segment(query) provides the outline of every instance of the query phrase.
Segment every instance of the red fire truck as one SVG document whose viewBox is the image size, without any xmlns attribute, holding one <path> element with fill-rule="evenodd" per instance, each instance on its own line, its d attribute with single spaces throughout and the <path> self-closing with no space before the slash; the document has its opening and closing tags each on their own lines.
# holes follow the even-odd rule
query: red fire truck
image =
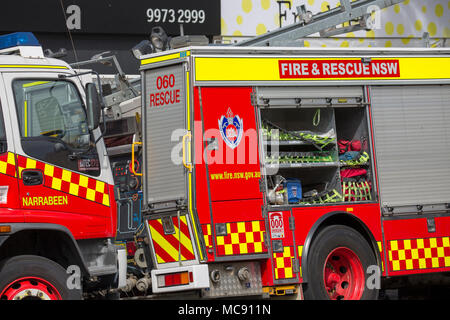
<svg viewBox="0 0 450 320">
<path fill-rule="evenodd" d="M 145 230 L 140 232 L 153 294 L 193 292 L 205 298 L 247 295 L 284 295 L 293 294 L 310 299 L 375 299 L 386 282 L 407 277 L 446 276 L 450 270 L 450 181 L 448 120 L 450 116 L 450 51 L 446 49 L 342 49 L 219 47 L 190 47 L 141 56 L 142 101 L 143 207 Z"/>
<path fill-rule="evenodd" d="M 83 293 L 110 295 L 108 290 L 124 284 L 126 276 L 126 251 L 117 248 L 113 242 L 116 234 L 117 217 L 112 174 L 99 126 L 101 106 L 99 96 L 93 83 L 83 86 L 78 74 L 65 62 L 44 57 L 43 52 L 36 38 L 30 33 L 16 33 L 0 37 L 0 263 L 0 299 L 80 299 Z"/>
</svg>

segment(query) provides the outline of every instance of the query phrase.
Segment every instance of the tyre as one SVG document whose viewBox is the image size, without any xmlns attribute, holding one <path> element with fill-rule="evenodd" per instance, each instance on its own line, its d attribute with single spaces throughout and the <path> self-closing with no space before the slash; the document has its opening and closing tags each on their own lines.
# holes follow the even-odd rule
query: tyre
<svg viewBox="0 0 450 320">
<path fill-rule="evenodd" d="M 342 225 L 334 225 L 323 228 L 313 241 L 308 256 L 307 271 L 306 269 L 308 282 L 304 288 L 304 299 L 315 300 L 372 300 L 378 298 L 378 289 L 368 288 L 366 285 L 367 279 L 366 279 L 368 267 L 377 265 L 377 260 L 370 245 L 362 235 L 353 229 Z"/>
<path fill-rule="evenodd" d="M 5 260 L 0 265 L 0 300 L 20 300 L 24 299 L 35 300 L 81 300 L 81 289 L 69 289 L 67 285 L 68 274 L 65 269 L 58 264 L 48 259 L 39 256 L 27 255 L 22 255 Z"/>
</svg>

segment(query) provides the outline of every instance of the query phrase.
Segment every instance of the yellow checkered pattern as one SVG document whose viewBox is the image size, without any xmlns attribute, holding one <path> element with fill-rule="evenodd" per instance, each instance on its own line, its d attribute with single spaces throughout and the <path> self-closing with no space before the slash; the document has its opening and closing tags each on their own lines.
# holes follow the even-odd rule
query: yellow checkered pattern
<svg viewBox="0 0 450 320">
<path fill-rule="evenodd" d="M 61 168 L 26 157 L 19 156 L 18 161 L 19 178 L 21 178 L 22 171 L 26 169 L 37 169 L 44 173 L 44 186 L 48 187 L 52 189 L 95 202 L 106 206 L 110 206 L 110 198 L 108 192 L 108 185 L 104 182 Z"/>
<path fill-rule="evenodd" d="M 429 269 L 450 267 L 450 237 L 442 237 L 438 238 L 409 239 L 403 240 L 392 240 L 388 242 L 388 257 L 390 269 L 393 271 L 400 271 Z"/>
<path fill-rule="evenodd" d="M 295 277 L 293 270 L 293 261 L 295 257 L 294 254 L 294 247 L 284 247 L 283 253 L 273 253 L 274 264 L 275 278 L 278 279 L 286 279 Z"/>
<path fill-rule="evenodd" d="M 264 236 L 265 230 L 264 221 L 247 221 L 243 222 L 239 222 L 227 223 L 227 236 L 216 236 L 217 246 L 217 254 L 222 255 L 256 254 L 266 252 L 267 250 L 264 244 Z"/>
<path fill-rule="evenodd" d="M 0 174 L 4 174 L 9 175 L 14 177 L 16 176 L 15 163 L 15 157 L 14 153 L 12 153 L 8 152 L 7 154 L 0 156 Z"/>
<path fill-rule="evenodd" d="M 204 224 L 206 225 L 202 225 L 202 230 L 204 237 L 205 244 L 206 248 L 209 248 L 213 246 L 212 243 L 212 236 L 211 225 L 209 224 Z"/>
</svg>

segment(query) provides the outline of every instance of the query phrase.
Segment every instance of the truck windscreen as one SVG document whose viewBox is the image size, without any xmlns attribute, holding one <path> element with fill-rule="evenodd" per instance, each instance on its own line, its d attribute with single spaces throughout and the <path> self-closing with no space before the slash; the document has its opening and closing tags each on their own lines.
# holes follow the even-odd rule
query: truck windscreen
<svg viewBox="0 0 450 320">
<path fill-rule="evenodd" d="M 29 80 L 17 80 L 13 82 L 13 86 L 23 148 L 28 155 L 69 169 L 94 175 L 99 175 L 100 171 L 99 162 L 92 135 L 89 131 L 86 113 L 82 100 L 76 87 L 72 82 L 63 80 Z"/>
</svg>

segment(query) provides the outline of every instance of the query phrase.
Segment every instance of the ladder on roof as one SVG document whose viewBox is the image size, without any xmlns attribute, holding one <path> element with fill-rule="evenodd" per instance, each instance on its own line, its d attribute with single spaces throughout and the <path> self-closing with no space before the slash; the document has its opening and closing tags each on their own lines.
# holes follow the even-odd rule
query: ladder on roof
<svg viewBox="0 0 450 320">
<path fill-rule="evenodd" d="M 405 0 L 357 0 L 352 2 L 349 0 L 340 0 L 341 5 L 330 10 L 313 15 L 310 11 L 307 11 L 305 5 L 297 6 L 297 12 L 299 21 L 293 24 L 286 26 L 256 37 L 238 42 L 233 46 L 303 46 L 298 40 L 318 32 L 324 37 L 365 29 L 370 31 L 374 26 L 374 22 L 371 16 L 372 13 L 402 2 Z M 337 26 L 349 23 L 348 26 L 337 28 Z M 355 25 L 350 24 L 356 21 Z"/>
</svg>

